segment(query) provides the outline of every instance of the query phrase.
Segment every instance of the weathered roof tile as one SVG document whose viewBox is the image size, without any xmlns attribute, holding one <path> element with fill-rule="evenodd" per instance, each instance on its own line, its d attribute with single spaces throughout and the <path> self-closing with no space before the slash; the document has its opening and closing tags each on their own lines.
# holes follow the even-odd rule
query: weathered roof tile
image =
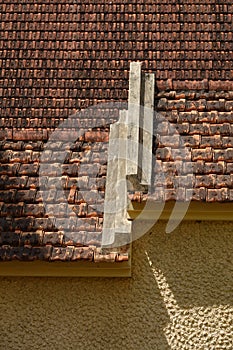
<svg viewBox="0 0 233 350">
<path fill-rule="evenodd" d="M 0 5 L 1 28 L 0 45 L 1 54 L 0 89 L 1 96 L 0 135 L 2 153 L 0 171 L 0 194 L 1 208 L 0 229 L 5 236 L 0 253 L 1 259 L 18 259 L 23 260 L 44 259 L 61 260 L 120 261 L 127 259 L 127 255 L 102 255 L 96 248 L 100 244 L 103 212 L 94 206 L 103 204 L 106 173 L 109 125 L 102 125 L 108 129 L 86 131 L 75 144 L 62 167 L 62 180 L 61 189 L 57 188 L 56 177 L 60 169 L 59 148 L 75 135 L 75 131 L 61 131 L 59 141 L 54 139 L 54 151 L 47 153 L 47 161 L 58 160 L 42 180 L 48 189 L 46 199 L 51 217 L 45 217 L 38 177 L 40 155 L 48 138 L 60 123 L 77 109 L 85 109 L 95 104 L 112 100 L 127 101 L 128 95 L 129 61 L 141 61 L 145 70 L 155 73 L 157 92 L 155 98 L 159 113 L 170 123 L 169 127 L 158 123 L 156 133 L 159 134 L 154 146 L 157 158 L 153 169 L 157 172 L 165 167 L 169 174 L 164 181 L 170 186 L 165 194 L 163 189 L 152 194 L 153 199 L 174 199 L 176 194 L 172 186 L 180 181 L 184 183 L 178 195 L 182 201 L 189 194 L 184 181 L 178 173 L 177 178 L 172 177 L 172 160 L 183 160 L 182 168 L 188 175 L 191 164 L 193 166 L 194 180 L 193 200 L 222 201 L 232 200 L 231 179 L 232 167 L 233 103 L 232 63 L 231 56 L 233 51 L 232 30 L 232 2 L 227 0 L 222 5 L 210 0 L 206 4 L 196 0 L 178 4 L 171 1 L 132 1 L 108 3 L 98 0 L 91 3 L 84 2 L 39 0 L 35 3 L 24 1 L 20 3 L 6 1 Z M 70 236 L 64 236 L 60 247 L 53 248 L 51 244 L 58 244 L 59 231 L 64 225 L 66 209 L 64 198 L 75 208 L 70 219 Z M 180 139 L 172 134 L 171 125 L 175 126 L 189 152 L 182 157 L 179 153 Z M 92 128 L 95 118 L 83 118 L 73 128 Z M 132 194 L 132 200 L 143 201 L 143 193 Z M 109 120 L 110 125 L 119 118 L 115 111 Z M 16 237 L 20 237 L 21 248 L 14 249 L 10 245 L 18 244 Z M 88 159 L 87 146 L 91 149 L 92 157 Z M 40 248 L 42 234 L 46 245 Z M 59 208 L 54 209 L 54 201 L 59 201 Z M 95 248 L 82 245 L 95 244 Z M 84 220 L 78 224 L 78 218 Z"/>
</svg>

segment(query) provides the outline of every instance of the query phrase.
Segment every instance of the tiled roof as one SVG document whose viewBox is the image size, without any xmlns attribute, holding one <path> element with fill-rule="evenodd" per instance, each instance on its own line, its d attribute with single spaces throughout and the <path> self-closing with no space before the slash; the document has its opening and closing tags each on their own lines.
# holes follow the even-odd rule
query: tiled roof
<svg viewBox="0 0 233 350">
<path fill-rule="evenodd" d="M 8 125 L 12 127 L 17 115 L 17 127 L 40 127 L 41 118 L 49 117 L 49 127 L 54 127 L 60 118 L 68 116 L 73 109 L 85 108 L 100 100 L 120 99 L 127 100 L 129 61 L 142 61 L 144 70 L 154 72 L 158 83 L 167 79 L 180 80 L 232 80 L 233 24 L 232 18 L 233 8 L 231 0 L 221 1 L 197 1 L 189 0 L 181 2 L 166 0 L 162 2 L 157 0 L 143 1 L 117 1 L 107 2 L 102 0 L 88 1 L 59 1 L 55 0 L 23 1 L 3 0 L 0 5 L 1 38 L 0 42 L 1 58 L 1 67 L 0 86 L 3 98 L 2 103 L 2 117 L 8 119 Z M 31 118 L 30 124 L 26 118 Z"/>
<path fill-rule="evenodd" d="M 47 217 L 42 204 L 38 176 L 40 156 L 50 135 L 59 124 L 76 110 L 85 109 L 100 102 L 117 101 L 127 101 L 128 93 L 129 63 L 133 61 L 143 61 L 143 71 L 154 72 L 157 89 L 157 107 L 160 113 L 176 126 L 190 149 L 195 168 L 194 200 L 219 201 L 232 200 L 232 140 L 233 62 L 232 58 L 233 6 L 231 1 L 210 1 L 190 0 L 178 3 L 172 0 L 130 1 L 73 1 L 54 0 L 23 1 L 3 0 L 0 5 L 0 55 L 0 86 L 1 104 L 0 125 L 1 153 L 0 182 L 0 214 L 0 259 L 101 260 L 106 259 L 99 252 L 102 214 L 91 209 L 78 195 L 77 185 L 81 180 L 85 189 L 86 174 L 79 175 L 83 178 L 77 181 L 77 168 L 84 153 L 92 149 L 96 157 L 90 161 L 98 165 L 98 180 L 91 192 L 92 198 L 103 196 L 106 173 L 107 145 L 109 125 L 89 131 L 75 143 L 63 167 L 64 189 L 69 203 L 76 205 L 77 214 L 71 219 L 77 241 L 68 241 L 63 233 L 59 234 L 59 223 L 62 219 L 62 212 L 55 213 L 53 208 L 54 219 Z M 170 172 L 172 160 L 169 151 L 174 146 L 167 143 L 162 129 L 158 140 L 157 162 Z M 172 199 L 174 183 L 172 179 L 165 199 Z M 121 255 L 108 256 L 110 261 L 126 258 L 124 250 Z M 62 146 L 59 142 L 55 146 L 51 159 Z M 84 118 L 88 127 L 92 128 L 92 120 Z M 53 195 L 59 200 L 59 191 L 52 191 Z M 82 218 L 82 227 L 77 226 L 78 217 Z M 116 121 L 118 116 L 113 114 L 112 121 Z"/>
<path fill-rule="evenodd" d="M 192 83 L 171 83 L 171 90 L 161 91 L 156 95 L 157 113 L 154 126 L 156 138 L 154 146 L 154 168 L 153 181 L 154 191 L 151 196 L 155 200 L 176 200 L 185 201 L 189 200 L 211 202 L 222 202 L 233 201 L 233 90 L 228 91 L 217 88 L 211 82 L 205 81 L 192 87 Z M 148 197 L 136 192 L 135 200 L 139 201 Z M 232 89 L 231 83 L 222 87 Z"/>
</svg>

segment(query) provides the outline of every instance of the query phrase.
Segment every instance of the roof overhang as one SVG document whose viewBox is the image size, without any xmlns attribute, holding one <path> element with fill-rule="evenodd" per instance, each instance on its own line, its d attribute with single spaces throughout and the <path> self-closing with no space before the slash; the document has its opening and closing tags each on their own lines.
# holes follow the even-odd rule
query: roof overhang
<svg viewBox="0 0 233 350">
<path fill-rule="evenodd" d="M 219 221 L 233 221 L 233 202 L 217 202 L 211 203 L 194 201 L 189 203 L 188 209 L 186 213 L 184 213 L 183 220 L 193 220 L 208 221 L 212 220 Z M 157 203 L 158 209 L 156 212 L 156 201 L 151 206 L 151 210 L 149 204 L 144 202 L 140 203 L 136 202 L 130 202 L 129 206 L 128 213 L 129 218 L 133 220 L 140 215 L 140 218 L 146 220 L 152 220 L 161 210 L 161 203 L 159 202 Z M 164 207 L 159 219 L 162 220 L 168 220 L 172 213 L 174 206 L 176 202 L 175 201 L 165 202 Z M 146 204 L 146 211 L 145 209 Z"/>
<path fill-rule="evenodd" d="M 131 260 L 127 261 L 118 263 L 108 263 L 104 262 L 100 263 L 88 262 L 63 262 L 59 261 L 55 262 L 38 261 L 28 262 L 15 260 L 7 262 L 2 262 L 0 269 L 0 276 L 15 276 L 22 277 L 26 276 L 31 277 L 131 277 Z"/>
</svg>

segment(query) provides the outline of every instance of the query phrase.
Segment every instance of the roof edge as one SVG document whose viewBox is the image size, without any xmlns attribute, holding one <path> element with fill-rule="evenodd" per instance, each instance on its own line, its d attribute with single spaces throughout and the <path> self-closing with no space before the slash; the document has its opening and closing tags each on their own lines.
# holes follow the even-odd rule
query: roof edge
<svg viewBox="0 0 233 350">
<path fill-rule="evenodd" d="M 215 203 L 198 202 L 192 201 L 189 205 L 187 212 L 184 215 L 183 220 L 190 221 L 194 220 L 201 221 L 233 221 L 233 202 L 213 202 Z M 140 213 L 140 219 L 151 221 L 153 221 L 153 217 L 156 217 L 157 211 L 154 210 L 156 202 L 153 202 L 153 210 L 150 210 L 149 206 L 150 205 L 146 204 L 147 209 L 143 210 L 145 207 L 145 202 L 140 203 L 131 201 L 129 205 L 128 210 L 128 216 L 131 220 L 136 218 Z M 170 218 L 174 206 L 177 201 L 170 201 L 165 203 L 158 202 L 158 213 L 160 212 L 162 206 L 164 206 L 163 210 L 158 220 L 167 220 Z"/>
<path fill-rule="evenodd" d="M 130 260 L 118 263 L 109 263 L 105 262 L 101 263 L 87 262 L 63 262 L 59 261 L 51 263 L 50 262 L 42 261 L 36 260 L 38 261 L 29 262 L 14 260 L 1 263 L 0 276 L 23 277 L 131 277 L 131 258 Z"/>
</svg>

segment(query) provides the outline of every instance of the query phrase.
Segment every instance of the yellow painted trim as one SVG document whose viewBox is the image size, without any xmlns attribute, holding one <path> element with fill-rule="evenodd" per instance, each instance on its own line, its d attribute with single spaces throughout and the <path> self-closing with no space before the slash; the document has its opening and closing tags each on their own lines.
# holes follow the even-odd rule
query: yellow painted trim
<svg viewBox="0 0 233 350">
<path fill-rule="evenodd" d="M 24 277 L 22 276 L 41 277 L 131 277 L 131 261 L 123 262 L 108 263 L 76 262 L 51 262 L 39 261 L 25 262 L 14 260 L 15 261 L 3 262 L 0 263 L 0 276 L 17 276 Z"/>
<path fill-rule="evenodd" d="M 222 220 L 225 221 L 233 221 L 233 202 L 218 203 L 214 202 L 215 203 L 197 202 L 191 202 L 187 211 L 183 219 L 184 220 L 209 220 L 213 221 L 214 220 L 218 221 Z M 147 209 L 143 211 L 145 204 L 141 203 L 131 202 L 128 211 L 128 216 L 130 219 L 134 219 L 140 214 L 141 219 L 146 220 L 153 220 L 153 217 L 160 211 L 161 203 L 158 203 L 158 210 L 154 209 L 154 203 L 153 206 L 153 210 L 147 203 Z M 159 219 L 162 220 L 167 220 L 170 216 L 175 203 L 174 201 L 172 202 L 167 202 L 164 207 L 163 211 Z"/>
</svg>

